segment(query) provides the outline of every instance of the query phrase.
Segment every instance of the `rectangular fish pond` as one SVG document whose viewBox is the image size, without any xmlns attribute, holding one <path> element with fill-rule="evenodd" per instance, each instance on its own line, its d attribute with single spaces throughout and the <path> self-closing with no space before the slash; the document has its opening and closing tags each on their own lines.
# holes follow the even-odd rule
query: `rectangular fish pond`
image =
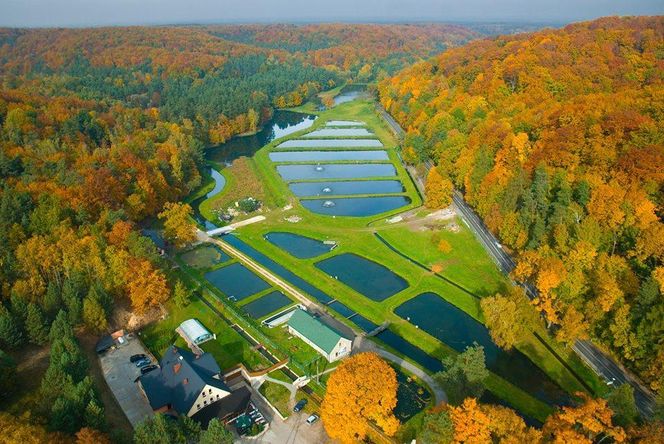
<svg viewBox="0 0 664 444">
<path fill-rule="evenodd" d="M 342 198 L 320 199 L 303 199 L 299 202 L 308 210 L 318 214 L 333 216 L 362 217 L 372 216 L 397 209 L 410 204 L 411 202 L 410 198 L 405 196 L 378 196 L 376 197 Z"/>
<path fill-rule="evenodd" d="M 331 302 L 333 298 L 284 267 L 243 241 L 238 236 L 230 234 L 223 237 L 223 240 L 265 267 L 269 270 L 307 293 L 320 302 L 324 304 Z"/>
<path fill-rule="evenodd" d="M 488 329 L 482 324 L 463 311 L 434 293 L 423 293 L 405 302 L 394 310 L 397 315 L 407 320 L 432 336 L 459 352 L 476 343 L 484 347 L 487 368 L 508 381 L 546 403 L 560 405 L 569 403 L 570 399 L 569 395 L 563 390 L 545 373 L 521 352 L 517 350 L 509 352 L 503 351 L 492 341 Z"/>
<path fill-rule="evenodd" d="M 365 124 L 364 122 L 347 120 L 330 120 L 325 123 L 325 126 L 330 127 L 347 127 L 360 126 L 364 126 Z"/>
<path fill-rule="evenodd" d="M 353 179 L 373 177 L 381 177 L 396 176 L 396 168 L 391 164 L 388 163 L 384 164 L 305 164 L 277 165 L 277 171 L 285 181 L 297 180 L 347 179 Z"/>
<path fill-rule="evenodd" d="M 289 232 L 272 232 L 265 234 L 264 239 L 295 257 L 299 259 L 306 259 L 316 257 L 326 253 L 332 250 L 335 244 L 327 244 L 319 240 Z"/>
<path fill-rule="evenodd" d="M 274 162 L 282 162 L 325 161 L 386 161 L 390 158 L 385 150 L 359 150 L 343 151 L 329 150 L 327 151 L 287 151 L 271 152 L 268 157 Z"/>
<path fill-rule="evenodd" d="M 361 181 L 307 182 L 293 182 L 289 184 L 289 189 L 298 197 L 335 195 L 354 195 L 377 194 L 391 194 L 404 192 L 403 184 L 397 180 L 363 180 Z"/>
<path fill-rule="evenodd" d="M 326 128 L 322 129 L 316 130 L 302 136 L 306 138 L 329 137 L 354 137 L 371 136 L 374 134 L 365 128 Z"/>
<path fill-rule="evenodd" d="M 267 289 L 271 286 L 240 263 L 235 263 L 204 274 L 205 278 L 228 297 L 230 300 L 238 301 Z"/>
<path fill-rule="evenodd" d="M 277 147 L 278 149 L 289 148 L 379 148 L 384 146 L 381 141 L 377 139 L 300 139 L 292 139 L 281 143 Z"/>
<path fill-rule="evenodd" d="M 394 414 L 402 423 L 407 421 L 425 408 L 431 400 L 431 394 L 425 386 L 419 384 L 400 370 L 399 368 L 393 367 L 396 373 L 398 385 L 397 392 L 397 404 L 394 410 Z"/>
<path fill-rule="evenodd" d="M 228 261 L 231 258 L 216 245 L 208 244 L 202 244 L 182 254 L 181 259 L 190 266 L 194 268 L 201 269 L 209 268 L 221 263 Z"/>
<path fill-rule="evenodd" d="M 314 265 L 331 277 L 338 280 L 366 297 L 375 301 L 382 301 L 409 287 L 407 281 L 384 266 L 363 257 L 350 253 L 343 253 L 318 262 Z"/>
<path fill-rule="evenodd" d="M 254 319 L 259 319 L 285 307 L 292 303 L 292 300 L 281 292 L 282 291 L 275 290 L 247 304 L 242 306 L 242 309 Z"/>
</svg>

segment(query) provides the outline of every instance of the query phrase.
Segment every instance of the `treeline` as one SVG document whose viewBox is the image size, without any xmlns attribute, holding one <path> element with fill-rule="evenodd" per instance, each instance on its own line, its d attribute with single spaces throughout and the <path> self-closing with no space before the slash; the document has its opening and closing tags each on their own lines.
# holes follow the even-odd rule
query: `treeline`
<svg viewBox="0 0 664 444">
<path fill-rule="evenodd" d="M 515 278 L 535 284 L 540 295 L 533 303 L 542 311 L 559 340 L 571 343 L 574 339 L 591 336 L 607 346 L 657 390 L 664 389 L 664 230 L 662 206 L 664 199 L 664 99 L 664 19 L 660 17 L 609 18 L 531 34 L 480 40 L 416 65 L 379 84 L 382 103 L 407 131 L 403 149 L 404 158 L 413 164 L 432 158 L 436 164 L 433 181 L 448 198 L 453 185 L 462 192 L 505 246 L 518 255 Z"/>
<path fill-rule="evenodd" d="M 285 50 L 316 66 L 332 68 L 347 73 L 355 80 L 368 81 L 388 75 L 424 57 L 428 57 L 449 47 L 459 46 L 479 35 L 463 26 L 437 24 L 423 25 L 334 24 L 287 25 L 283 23 L 272 25 L 229 25 L 204 27 L 208 32 L 226 39 L 263 48 Z"/>
</svg>

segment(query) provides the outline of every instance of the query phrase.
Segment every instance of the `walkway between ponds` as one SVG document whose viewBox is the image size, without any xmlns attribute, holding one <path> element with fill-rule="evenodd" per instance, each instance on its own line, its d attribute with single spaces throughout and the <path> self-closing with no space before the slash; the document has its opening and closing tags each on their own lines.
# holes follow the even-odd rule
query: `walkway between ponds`
<svg viewBox="0 0 664 444">
<path fill-rule="evenodd" d="M 423 370 L 400 357 L 382 348 L 374 342 L 363 336 L 357 336 L 353 345 L 353 353 L 364 352 L 374 352 L 383 358 L 395 364 L 411 373 L 423 381 L 432 391 L 436 406 L 442 402 L 447 402 L 447 397 L 445 392 L 435 380 Z"/>
</svg>

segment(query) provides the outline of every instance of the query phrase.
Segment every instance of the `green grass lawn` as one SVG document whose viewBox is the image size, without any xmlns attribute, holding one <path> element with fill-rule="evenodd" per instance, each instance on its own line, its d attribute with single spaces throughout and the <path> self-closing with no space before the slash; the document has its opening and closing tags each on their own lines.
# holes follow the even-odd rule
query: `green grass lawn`
<svg viewBox="0 0 664 444">
<path fill-rule="evenodd" d="M 279 384 L 267 381 L 265 381 L 259 388 L 259 392 L 275 407 L 284 418 L 288 417 L 291 413 L 288 404 L 290 397 L 290 391 L 285 387 Z"/>
<path fill-rule="evenodd" d="M 230 368 L 240 363 L 254 370 L 269 367 L 269 362 L 261 354 L 251 348 L 250 344 L 222 320 L 215 315 L 200 299 L 194 297 L 186 307 L 182 308 L 177 307 L 171 302 L 167 304 L 168 317 L 162 321 L 150 324 L 141 331 L 141 339 L 154 355 L 160 357 L 167 348 L 174 343 L 185 347 L 184 342 L 174 330 L 185 320 L 192 318 L 199 320 L 207 329 L 216 335 L 216 339 L 206 342 L 200 346 L 203 350 L 212 354 L 222 370 Z"/>
<path fill-rule="evenodd" d="M 377 115 L 371 100 L 356 100 L 318 113 L 319 117 L 311 128 L 272 143 L 257 152 L 252 161 L 265 193 L 276 209 L 265 214 L 266 220 L 260 223 L 243 227 L 237 231 L 243 240 L 333 297 L 377 324 L 390 321 L 390 329 L 437 358 L 457 353 L 451 348 L 394 314 L 394 309 L 404 302 L 424 292 L 434 292 L 481 322 L 482 318 L 478 298 L 503 291 L 509 283 L 496 267 L 478 242 L 462 223 L 457 222 L 458 231 L 447 231 L 434 224 L 435 232 L 425 227 L 414 227 L 406 223 L 391 225 L 385 222 L 390 215 L 420 207 L 421 201 L 415 187 L 398 159 L 395 148 L 399 145 L 386 123 Z M 405 187 L 405 194 L 413 200 L 411 205 L 382 215 L 358 218 L 321 216 L 305 210 L 290 192 L 286 184 L 277 173 L 275 166 L 269 159 L 269 151 L 277 144 L 318 128 L 330 119 L 363 120 L 383 143 Z M 343 253 L 354 253 L 382 264 L 408 281 L 408 288 L 382 302 L 371 300 L 334 279 L 315 267 L 315 263 L 324 258 Z M 334 251 L 313 259 L 298 260 L 264 239 L 264 235 L 272 231 L 288 231 L 322 240 L 333 240 L 339 243 Z M 519 348 L 567 391 L 574 392 L 582 389 L 578 381 L 534 336 L 524 338 Z M 520 411 L 542 421 L 551 411 L 551 407 L 492 373 L 487 383 L 488 389 Z M 261 328 L 263 334 L 281 350 L 303 362 L 315 356 L 315 351 L 293 346 L 290 339 L 279 328 L 272 331 Z M 572 368 L 593 386 L 597 383 L 588 369 L 567 350 L 554 344 L 556 350 Z M 374 232 L 380 233 L 388 242 L 407 255 L 428 266 L 440 265 L 440 274 L 453 282 L 447 282 L 431 272 L 427 272 L 391 250 L 375 236 Z M 447 241 L 451 248 L 448 252 L 439 251 L 437 243 L 441 238 Z M 292 215 L 302 219 L 295 224 L 286 220 Z M 354 327 L 351 321 L 340 318 L 342 322 Z M 417 210 L 422 216 L 426 211 Z"/>
</svg>

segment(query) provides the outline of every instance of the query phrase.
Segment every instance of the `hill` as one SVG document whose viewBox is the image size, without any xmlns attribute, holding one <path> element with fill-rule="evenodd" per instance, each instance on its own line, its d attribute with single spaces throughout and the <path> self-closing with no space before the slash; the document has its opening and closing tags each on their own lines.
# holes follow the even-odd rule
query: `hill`
<svg viewBox="0 0 664 444">
<path fill-rule="evenodd" d="M 535 302 L 563 342 L 588 335 L 600 340 L 657 389 L 661 389 L 664 359 L 664 298 L 664 225 L 662 221 L 664 174 L 664 18 L 660 17 L 608 18 L 570 25 L 562 29 L 480 40 L 445 52 L 381 82 L 379 88 L 382 103 L 407 131 L 403 155 L 413 164 L 432 158 L 439 173 L 460 189 L 505 246 L 519 255 L 514 277 L 534 283 L 541 295 Z"/>
</svg>

